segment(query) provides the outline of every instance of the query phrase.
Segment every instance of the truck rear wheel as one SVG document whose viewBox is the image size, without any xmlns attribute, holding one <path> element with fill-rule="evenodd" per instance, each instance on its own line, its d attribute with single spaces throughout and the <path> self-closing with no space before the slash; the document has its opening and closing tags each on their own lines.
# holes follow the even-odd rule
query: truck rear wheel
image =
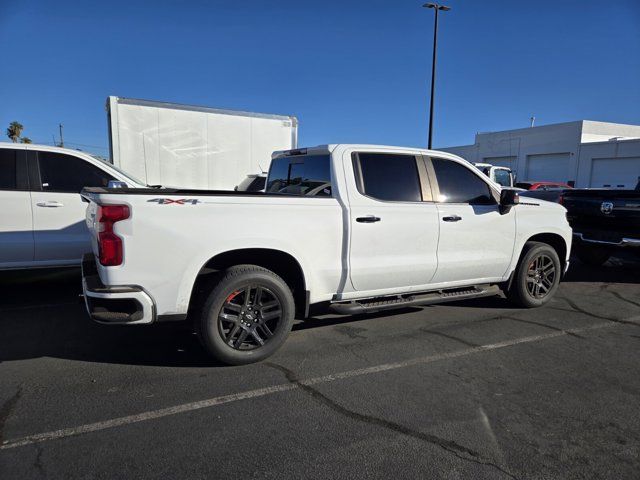
<svg viewBox="0 0 640 480">
<path fill-rule="evenodd" d="M 520 261 L 515 271 L 510 287 L 506 293 L 508 299 L 521 307 L 530 308 L 542 306 L 552 298 L 559 285 L 561 273 L 561 264 L 556 250 L 547 244 L 539 242 L 526 242 Z"/>
<path fill-rule="evenodd" d="M 271 271 L 255 265 L 239 265 L 230 268 L 224 273 L 205 301 L 201 317 L 197 322 L 196 329 L 201 342 L 209 354 L 223 363 L 233 365 L 241 365 L 260 361 L 272 355 L 285 341 L 293 325 L 295 310 L 293 295 L 284 280 Z"/>
</svg>

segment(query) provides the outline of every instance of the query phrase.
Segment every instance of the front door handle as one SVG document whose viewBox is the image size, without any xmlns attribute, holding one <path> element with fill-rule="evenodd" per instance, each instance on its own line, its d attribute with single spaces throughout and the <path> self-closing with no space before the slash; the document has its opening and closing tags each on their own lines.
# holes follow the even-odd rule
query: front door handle
<svg viewBox="0 0 640 480">
<path fill-rule="evenodd" d="M 37 202 L 36 206 L 42 207 L 55 208 L 59 207 L 63 207 L 64 205 L 63 203 L 56 201 L 46 201 L 42 202 Z"/>
<path fill-rule="evenodd" d="M 442 218 L 443 221 L 448 222 L 457 222 L 463 219 L 461 217 L 457 215 L 453 215 L 451 216 L 447 216 Z"/>
<path fill-rule="evenodd" d="M 378 222 L 382 219 L 380 217 L 372 216 L 374 215 L 370 215 L 368 216 L 362 217 L 358 217 L 357 216 L 356 221 L 360 223 L 371 223 Z"/>
</svg>

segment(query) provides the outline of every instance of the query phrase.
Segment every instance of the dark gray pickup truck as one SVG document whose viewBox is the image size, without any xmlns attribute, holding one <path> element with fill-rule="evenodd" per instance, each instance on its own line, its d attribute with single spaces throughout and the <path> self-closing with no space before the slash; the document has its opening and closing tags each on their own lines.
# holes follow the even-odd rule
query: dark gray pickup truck
<svg viewBox="0 0 640 480">
<path fill-rule="evenodd" d="M 591 265 L 600 265 L 607 261 L 615 251 L 623 249 L 631 251 L 640 257 L 640 182 L 635 190 L 595 189 L 582 189 L 566 190 L 560 201 L 567 210 L 568 219 L 573 229 L 573 239 L 574 251 L 580 260 Z"/>
</svg>

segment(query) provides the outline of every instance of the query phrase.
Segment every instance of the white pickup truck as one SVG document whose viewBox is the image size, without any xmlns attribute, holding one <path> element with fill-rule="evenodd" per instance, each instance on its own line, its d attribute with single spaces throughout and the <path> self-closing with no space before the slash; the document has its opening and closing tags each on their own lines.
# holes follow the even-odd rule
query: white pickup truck
<svg viewBox="0 0 640 480">
<path fill-rule="evenodd" d="M 511 169 L 507 167 L 500 166 L 496 166 L 491 164 L 485 163 L 474 163 L 474 166 L 484 173 L 486 175 L 494 182 L 504 187 L 514 187 L 514 175 Z"/>
<path fill-rule="evenodd" d="M 168 320 L 193 319 L 201 341 L 210 354 L 226 364 L 243 364 L 265 359 L 283 344 L 295 318 L 308 317 L 310 309 L 348 314 L 494 295 L 503 290 L 509 299 L 523 307 L 541 306 L 554 295 L 561 277 L 568 267 L 572 235 L 563 206 L 543 201 L 522 203 L 514 190 L 502 189 L 470 164 L 453 154 L 417 149 L 360 145 L 332 145 L 274 153 L 264 192 L 245 192 L 87 188 L 81 193 L 89 203 L 86 220 L 93 237 L 93 254 L 84 255 L 83 284 L 87 308 L 92 319 L 104 323 L 148 324 Z"/>
</svg>

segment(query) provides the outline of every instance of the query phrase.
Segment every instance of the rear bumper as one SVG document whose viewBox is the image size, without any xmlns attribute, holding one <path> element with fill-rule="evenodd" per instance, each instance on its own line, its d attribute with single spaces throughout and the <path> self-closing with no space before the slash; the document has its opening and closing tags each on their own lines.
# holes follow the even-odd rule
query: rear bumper
<svg viewBox="0 0 640 480">
<path fill-rule="evenodd" d="M 85 304 L 90 317 L 96 322 L 106 324 L 149 324 L 154 322 L 156 318 L 156 308 L 152 299 L 141 287 L 133 285 L 121 286 L 105 286 L 100 279 L 96 266 L 94 254 L 85 254 L 82 263 L 82 281 Z"/>
<path fill-rule="evenodd" d="M 640 238 L 631 238 L 623 237 L 618 241 L 610 241 L 585 238 L 583 233 L 577 232 L 573 232 L 574 238 L 579 243 L 587 244 L 592 245 L 598 245 L 606 247 L 619 248 L 624 248 L 631 247 L 640 248 Z"/>
</svg>

